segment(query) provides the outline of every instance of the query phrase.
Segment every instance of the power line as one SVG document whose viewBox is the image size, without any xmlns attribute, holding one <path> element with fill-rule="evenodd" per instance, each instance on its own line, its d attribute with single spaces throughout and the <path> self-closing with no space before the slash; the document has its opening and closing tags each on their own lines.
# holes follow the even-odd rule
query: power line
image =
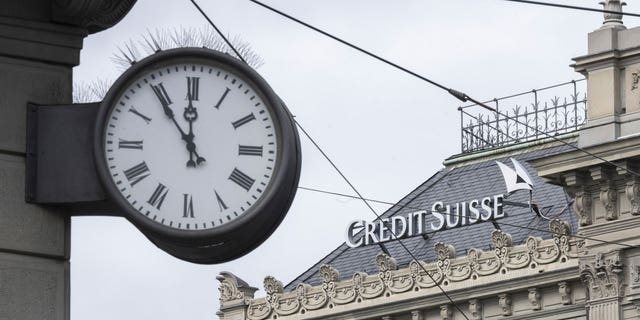
<svg viewBox="0 0 640 320">
<path fill-rule="evenodd" d="M 503 0 L 505 1 L 522 3 L 529 4 L 545 6 L 556 7 L 560 8 L 587 11 L 603 13 L 616 14 L 631 16 L 636 17 L 640 17 L 640 14 L 624 12 L 622 11 L 616 11 L 600 9 L 585 7 L 561 4 L 544 2 L 537 1 L 521 0 Z"/>
<path fill-rule="evenodd" d="M 638 248 L 640 246 L 628 244 L 620 242 L 604 240 L 575 234 L 566 233 L 562 233 L 558 235 L 562 235 L 585 240 L 589 240 L 607 244 L 612 244 L 630 248 Z M 362 199 L 355 196 L 342 193 L 329 191 L 313 188 L 303 187 L 299 186 L 298 189 L 319 193 L 343 197 L 355 199 Z M 434 212 L 431 210 L 413 206 L 401 205 L 391 202 L 372 199 L 366 199 L 367 201 L 381 204 L 390 205 L 393 207 L 400 206 L 410 209 L 424 211 L 428 213 Z M 499 224 L 503 225 L 518 228 L 554 234 L 555 232 L 548 230 L 509 223 L 500 220 Z M 462 217 L 461 215 L 457 214 L 442 212 L 437 213 L 448 216 Z M 489 221 L 478 221 L 478 223 L 491 222 Z"/>
<path fill-rule="evenodd" d="M 316 148 L 331 165 L 354 191 L 357 194 L 358 198 L 362 200 L 376 217 L 376 219 L 383 221 L 381 217 L 371 206 L 368 202 L 358 191 L 349 180 L 341 171 L 322 149 L 308 133 L 304 129 L 296 119 L 295 122 L 304 134 L 312 143 Z M 464 319 L 470 320 L 467 316 L 457 304 L 453 300 L 450 296 L 425 268 L 421 266 L 423 270 L 461 314 L 466 318 Z M 403 249 L 411 256 L 411 258 L 417 261 L 418 259 L 406 246 L 400 239 L 398 242 Z M 394 231 L 390 228 L 388 228 L 391 233 L 395 239 L 399 239 L 398 238 Z"/>
<path fill-rule="evenodd" d="M 298 122 L 294 119 L 296 124 L 303 132 L 307 137 L 322 154 L 325 158 L 343 178 L 369 208 L 378 219 L 382 219 L 364 198 L 353 185 L 331 160 L 315 141 L 311 137 Z M 435 284 L 461 314 L 463 315 L 465 319 L 470 320 L 467 316 L 457 304 L 453 300 L 440 284 L 436 282 L 432 275 L 427 271 L 425 267 L 420 264 L 421 267 L 426 274 Z M 244 62 L 242 58 L 238 53 L 234 47 L 224 36 L 202 9 L 198 6 L 195 0 L 190 0 L 198 10 L 205 18 L 223 38 L 227 43 L 240 58 Z M 397 241 L 415 261 L 418 258 L 406 247 L 402 241 Z M 384 251 L 385 249 L 381 243 L 381 247 Z M 397 236 L 392 232 L 395 239 Z M 430 83 L 437 85 L 434 81 Z M 425 78 L 426 82 L 430 80 Z"/>
<path fill-rule="evenodd" d="M 450 88 L 447 88 L 436 82 L 420 75 L 412 71 L 369 52 L 352 44 L 323 31 L 259 2 L 255 0 L 248 0 L 299 23 L 311 29 L 372 57 L 431 84 L 444 90 L 463 102 L 470 101 L 494 112 L 500 114 L 498 111 L 469 97 L 468 95 Z M 370 209 L 377 219 L 381 218 L 362 195 L 358 191 L 353 185 L 326 154 L 297 121 L 297 125 L 314 145 L 354 191 L 358 196 Z M 467 320 L 469 319 L 466 315 L 447 293 L 433 278 L 422 265 L 420 265 L 425 272 L 434 282 L 441 291 L 456 308 Z M 584 152 L 591 156 L 614 165 L 616 165 L 606 160 L 570 144 L 569 144 L 546 133 L 542 132 L 548 136 Z M 194 0 L 190 0 L 216 30 L 220 35 L 224 37 L 219 30 L 200 8 Z M 418 260 L 415 256 L 406 246 L 401 240 L 397 241 L 413 259 Z M 510 225 L 515 227 L 526 228 L 533 230 L 538 230 L 535 228 L 524 227 L 501 222 L 503 225 Z M 227 40 L 227 43 L 236 53 L 242 59 L 233 46 Z M 640 176 L 640 174 L 633 172 L 626 168 L 623 169 Z M 632 247 L 636 246 L 617 243 L 617 244 Z M 598 241 L 603 241 L 596 239 L 592 239 Z M 534 130 L 541 132 L 535 128 Z M 516 123 L 519 120 L 515 119 Z M 392 235 L 397 238 L 395 234 Z"/>
<path fill-rule="evenodd" d="M 195 0 L 190 0 L 192 3 L 201 14 L 215 30 L 223 39 L 226 43 L 233 51 L 240 60 L 246 64 L 245 60 L 235 48 L 227 38 L 217 27 L 204 11 L 202 10 Z"/>
<path fill-rule="evenodd" d="M 588 155 L 612 166 L 622 169 L 631 174 L 640 177 L 640 173 L 633 170 L 614 163 L 601 157 L 578 146 L 567 142 L 562 139 L 550 134 L 499 111 L 471 97 L 464 93 L 451 88 L 448 88 L 443 85 L 428 78 L 381 57 L 342 39 L 278 10 L 259 1 L 255 0 L 248 0 L 254 3 L 277 14 L 304 26 L 369 56 L 375 59 L 413 76 L 439 88 L 446 91 L 453 96 L 463 102 L 470 101 L 477 105 L 493 112 L 507 119 L 511 120 L 563 144 Z"/>
</svg>

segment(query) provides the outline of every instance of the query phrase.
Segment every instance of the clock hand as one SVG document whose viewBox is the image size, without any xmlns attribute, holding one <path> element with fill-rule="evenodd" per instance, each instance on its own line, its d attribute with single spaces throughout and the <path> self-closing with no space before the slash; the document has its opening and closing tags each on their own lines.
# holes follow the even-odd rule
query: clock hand
<svg viewBox="0 0 640 320">
<path fill-rule="evenodd" d="M 190 159 L 187 163 L 187 167 L 195 167 L 197 163 L 198 165 L 207 160 L 198 154 L 196 150 L 196 146 L 193 140 L 196 137 L 193 133 L 193 123 L 198 117 L 197 110 L 192 104 L 192 100 L 189 94 L 189 103 L 182 116 L 188 121 L 189 125 L 189 132 L 185 136 L 187 144 L 187 149 L 190 153 Z M 196 156 L 196 160 L 194 162 L 193 158 L 194 154 Z"/>
<path fill-rule="evenodd" d="M 183 140 L 185 139 L 186 135 L 180 126 L 175 119 L 173 111 L 168 105 L 172 103 L 167 94 L 161 82 L 158 86 L 150 85 L 160 102 L 164 112 L 167 117 L 172 120 L 175 125 L 181 134 Z"/>
<path fill-rule="evenodd" d="M 188 105 L 185 109 L 183 115 L 184 119 L 189 122 L 189 131 L 187 135 L 186 134 L 187 149 L 189 152 L 190 159 L 187 163 L 187 167 L 194 167 L 200 164 L 206 160 L 198 154 L 196 150 L 196 146 L 193 140 L 196 137 L 193 133 L 193 123 L 198 117 L 197 109 L 193 106 L 193 102 L 194 98 L 197 99 L 198 78 L 187 77 L 187 93 Z M 196 161 L 194 162 L 193 158 L 194 154 L 196 157 Z"/>
<path fill-rule="evenodd" d="M 191 120 L 187 119 L 187 112 L 185 108 L 185 118 L 189 123 L 189 134 L 186 134 L 179 124 L 177 122 L 173 110 L 168 106 L 172 103 L 161 82 L 158 86 L 150 85 L 159 100 L 165 114 L 174 124 L 180 133 L 181 135 L 181 139 L 187 143 L 186 147 L 190 154 L 190 159 L 187 163 L 187 166 L 195 167 L 195 163 L 193 162 L 192 158 L 195 153 L 196 157 L 196 163 L 199 164 L 206 160 L 199 156 L 195 150 L 196 147 L 193 141 L 194 136 L 192 133 L 192 122 L 197 116 L 197 112 L 191 105 L 191 98 L 190 103 L 191 108 L 195 111 L 195 116 L 189 113 L 190 118 L 194 118 Z"/>
</svg>

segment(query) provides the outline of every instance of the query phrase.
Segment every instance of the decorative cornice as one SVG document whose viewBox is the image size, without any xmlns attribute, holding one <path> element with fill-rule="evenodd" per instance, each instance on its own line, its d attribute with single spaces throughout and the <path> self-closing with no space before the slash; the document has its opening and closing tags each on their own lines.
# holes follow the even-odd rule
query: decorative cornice
<svg viewBox="0 0 640 320">
<path fill-rule="evenodd" d="M 220 283 L 219 289 L 221 309 L 228 307 L 232 307 L 237 305 L 248 304 L 250 299 L 254 299 L 254 294 L 257 289 L 248 285 L 246 282 L 229 272 L 221 272 L 216 278 Z"/>
<path fill-rule="evenodd" d="M 78 26 L 86 29 L 91 33 L 95 33 L 109 28 L 113 26 L 123 18 L 130 10 L 136 2 L 136 0 L 54 0 L 52 3 L 52 20 L 56 22 Z"/>
<path fill-rule="evenodd" d="M 455 282 L 462 286 L 476 286 L 481 278 L 487 278 L 487 281 L 505 281 L 505 275 L 517 270 L 512 277 L 531 277 L 543 265 L 570 263 L 571 267 L 577 265 L 577 250 L 566 223 L 555 219 L 551 224 L 553 239 L 542 239 L 530 236 L 524 245 L 512 246 L 511 235 L 498 230 L 493 231 L 492 236 L 496 249 L 488 253 L 478 249 L 470 249 L 466 256 L 455 257 L 455 247 L 439 242 L 434 247 L 438 260 L 433 263 L 412 260 L 407 268 L 397 269 L 396 259 L 380 253 L 375 259 L 379 269 L 379 274 L 356 273 L 349 279 L 340 281 L 339 271 L 328 265 L 320 266 L 321 285 L 315 286 L 300 283 L 294 291 L 282 293 L 278 290 L 267 289 L 268 297 L 251 300 L 247 312 L 248 318 L 252 320 L 262 320 L 270 318 L 274 315 L 302 315 L 314 310 L 327 309 L 350 305 L 357 308 L 357 304 L 369 300 L 381 302 L 385 299 L 402 299 L 403 294 L 409 297 L 420 291 L 435 292 L 437 286 L 452 286 Z M 476 300 L 471 311 L 480 314 L 482 307 Z M 420 312 L 415 312 L 413 317 L 421 318 Z M 270 279 L 269 284 L 273 286 L 274 281 Z"/>
</svg>

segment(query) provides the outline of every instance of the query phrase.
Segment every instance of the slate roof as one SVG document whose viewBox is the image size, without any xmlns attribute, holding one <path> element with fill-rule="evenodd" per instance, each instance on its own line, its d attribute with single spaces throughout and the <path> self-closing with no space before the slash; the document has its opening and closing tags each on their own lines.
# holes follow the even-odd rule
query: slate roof
<svg viewBox="0 0 640 320">
<path fill-rule="evenodd" d="M 495 160 L 500 161 L 512 167 L 511 161 L 507 158 L 487 160 L 451 169 L 443 168 L 384 213 L 382 217 L 386 218 L 396 215 L 405 215 L 414 211 L 418 208 L 429 210 L 434 202 L 439 201 L 451 204 L 506 193 L 504 181 Z M 417 259 L 428 262 L 436 261 L 434 249 L 435 243 L 440 242 L 453 245 L 456 249 L 456 256 L 466 255 L 467 249 L 476 248 L 486 251 L 492 250 L 491 232 L 496 228 L 490 221 L 469 226 L 429 233 L 428 240 L 420 236 L 401 240 Z M 565 152 L 572 149 L 568 146 L 565 145 L 524 152 L 511 156 L 524 165 L 534 182 L 533 201 L 539 205 L 541 212 L 547 216 L 554 216 L 569 223 L 575 233 L 578 225 L 572 210 L 571 199 L 565 192 L 562 187 L 544 183 L 528 162 L 533 159 Z M 312 285 L 320 285 L 319 267 L 328 263 L 339 271 L 341 280 L 350 279 L 355 272 L 378 273 L 375 258 L 382 250 L 378 244 L 355 248 L 343 244 L 287 285 L 285 290 L 292 290 L 301 282 Z M 505 205 L 504 210 L 508 217 L 496 221 L 503 231 L 512 235 L 513 245 L 523 244 L 530 235 L 546 239 L 551 238 L 548 221 L 530 212 L 528 208 Z M 399 268 L 407 268 L 412 258 L 396 240 L 384 244 L 390 255 L 396 259 Z M 510 196 L 507 201 L 525 203 L 530 199 L 527 191 L 519 191 Z"/>
</svg>

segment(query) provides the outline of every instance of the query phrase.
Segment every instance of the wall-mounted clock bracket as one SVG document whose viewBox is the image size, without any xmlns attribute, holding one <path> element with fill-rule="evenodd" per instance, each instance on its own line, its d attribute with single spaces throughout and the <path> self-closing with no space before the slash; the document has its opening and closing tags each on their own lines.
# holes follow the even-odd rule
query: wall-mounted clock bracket
<svg viewBox="0 0 640 320">
<path fill-rule="evenodd" d="M 59 105 L 44 105 L 28 104 L 27 109 L 26 170 L 25 193 L 25 199 L 28 203 L 64 206 L 68 208 L 72 215 L 112 215 L 118 211 L 107 197 L 97 177 L 93 155 L 94 128 L 96 116 L 100 103 Z"/>
</svg>

